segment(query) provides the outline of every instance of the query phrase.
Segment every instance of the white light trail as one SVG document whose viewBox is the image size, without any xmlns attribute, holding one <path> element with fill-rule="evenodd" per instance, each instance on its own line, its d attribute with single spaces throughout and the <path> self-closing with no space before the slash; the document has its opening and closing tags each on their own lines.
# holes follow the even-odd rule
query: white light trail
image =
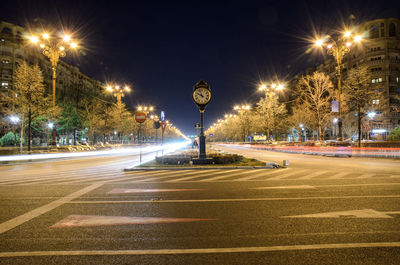
<svg viewBox="0 0 400 265">
<path fill-rule="evenodd" d="M 44 159 L 71 158 L 78 158 L 95 156 L 110 155 L 121 155 L 125 154 L 128 155 L 139 154 L 141 148 L 142 153 L 148 153 L 153 152 L 160 151 L 164 148 L 164 154 L 172 152 L 184 147 L 189 144 L 186 140 L 185 142 L 182 142 L 166 144 L 164 146 L 158 145 L 139 147 L 118 149 L 102 151 L 98 151 L 76 152 L 68 153 L 46 154 L 40 154 L 22 155 L 0 156 L 0 162 L 11 161 L 37 160 Z M 155 159 L 153 158 L 149 160 Z"/>
</svg>

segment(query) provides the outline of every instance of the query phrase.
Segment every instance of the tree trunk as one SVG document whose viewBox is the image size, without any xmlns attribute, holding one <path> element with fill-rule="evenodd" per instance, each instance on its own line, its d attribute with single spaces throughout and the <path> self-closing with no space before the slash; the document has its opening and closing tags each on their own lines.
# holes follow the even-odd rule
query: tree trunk
<svg viewBox="0 0 400 265">
<path fill-rule="evenodd" d="M 28 117 L 28 152 L 31 151 L 31 128 L 32 116 L 31 111 L 29 108 Z"/>
</svg>

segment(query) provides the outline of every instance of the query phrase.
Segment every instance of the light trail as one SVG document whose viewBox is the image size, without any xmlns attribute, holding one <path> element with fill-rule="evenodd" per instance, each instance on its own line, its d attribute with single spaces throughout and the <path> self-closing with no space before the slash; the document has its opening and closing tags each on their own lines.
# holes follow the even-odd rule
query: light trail
<svg viewBox="0 0 400 265">
<path fill-rule="evenodd" d="M 175 151 L 188 145 L 190 143 L 187 141 L 183 142 L 173 143 L 162 145 L 146 146 L 141 148 L 139 147 L 118 149 L 99 151 L 76 152 L 68 153 L 44 154 L 13 155 L 9 156 L 0 156 L 0 162 L 32 160 L 50 159 L 65 158 L 78 158 L 95 156 L 114 155 L 124 155 L 122 154 L 130 155 L 142 153 L 150 153 L 164 150 L 164 154 L 170 153 Z M 142 163 L 148 162 L 154 159 L 155 155 L 146 158 Z"/>
</svg>

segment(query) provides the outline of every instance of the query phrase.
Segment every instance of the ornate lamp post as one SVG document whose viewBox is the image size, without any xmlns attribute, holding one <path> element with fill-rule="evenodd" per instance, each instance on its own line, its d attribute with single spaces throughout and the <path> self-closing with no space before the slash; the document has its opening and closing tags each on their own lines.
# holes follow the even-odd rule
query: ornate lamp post
<svg viewBox="0 0 400 265">
<path fill-rule="evenodd" d="M 106 91 L 110 93 L 112 93 L 113 96 L 117 98 L 117 106 L 119 114 L 118 119 L 118 121 L 121 128 L 122 122 L 122 97 L 124 97 L 126 92 L 130 92 L 131 90 L 129 86 L 126 86 L 122 87 L 118 85 L 112 85 L 114 86 L 109 85 L 106 87 Z M 121 144 L 121 132 L 118 132 L 119 140 Z"/>
<path fill-rule="evenodd" d="M 39 36 L 32 36 L 29 38 L 31 43 L 38 44 L 44 55 L 49 58 L 51 64 L 52 70 L 52 75 L 53 97 L 53 102 L 52 117 L 54 125 L 52 128 L 52 148 L 56 148 L 56 128 L 55 124 L 56 120 L 56 109 L 55 105 L 56 95 L 56 69 L 60 58 L 65 57 L 67 50 L 71 49 L 75 49 L 78 47 L 77 43 L 72 41 L 70 35 L 64 35 L 61 37 L 56 36 L 52 36 L 48 33 L 44 33 Z"/>
<path fill-rule="evenodd" d="M 343 61 L 344 56 L 349 52 L 353 42 L 359 42 L 363 39 L 361 35 L 356 35 L 354 36 L 352 32 L 346 31 L 344 34 L 336 38 L 329 35 L 327 35 L 323 38 L 315 41 L 315 46 L 320 47 L 326 47 L 328 55 L 332 55 L 335 59 L 337 66 L 338 91 L 337 99 L 338 103 L 338 110 L 337 108 L 338 116 L 338 126 L 339 130 L 338 135 L 338 139 L 339 141 L 343 140 L 342 133 L 342 129 L 341 106 L 341 69 Z"/>
</svg>

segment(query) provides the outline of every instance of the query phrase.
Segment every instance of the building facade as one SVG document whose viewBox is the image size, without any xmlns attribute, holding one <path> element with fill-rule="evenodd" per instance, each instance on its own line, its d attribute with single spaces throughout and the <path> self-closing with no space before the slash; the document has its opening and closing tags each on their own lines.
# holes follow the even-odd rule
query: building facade
<svg viewBox="0 0 400 265">
<path fill-rule="evenodd" d="M 1 83 L 0 91 L 5 92 L 13 87 L 13 76 L 18 65 L 25 61 L 31 64 L 38 63 L 43 73 L 47 92 L 51 94 L 52 89 L 51 76 L 52 71 L 50 63 L 48 59 L 36 49 L 30 46 L 24 36 L 26 30 L 22 27 L 6 22 L 0 22 L 0 53 L 1 59 L 0 63 Z M 99 81 L 93 79 L 80 72 L 78 67 L 70 65 L 60 60 L 57 67 L 56 92 L 56 96 L 57 100 L 69 101 L 78 103 L 79 99 L 85 96 L 96 95 L 100 94 L 104 89 L 104 85 Z"/>
<path fill-rule="evenodd" d="M 25 61 L 29 64 L 38 63 L 42 71 L 47 94 L 52 96 L 52 71 L 49 59 L 42 54 L 37 48 L 31 46 L 26 38 L 27 32 L 23 27 L 9 23 L 0 21 L 0 93 L 8 93 L 14 89 L 13 84 L 13 77 L 18 65 Z M 77 106 L 79 101 L 83 98 L 91 98 L 91 96 L 97 96 L 102 94 L 104 90 L 104 84 L 87 76 L 79 71 L 78 67 L 70 65 L 60 60 L 57 67 L 56 92 L 56 102 L 65 102 Z M 2 135 L 7 128 L 0 128 L 0 135 Z"/>
<path fill-rule="evenodd" d="M 350 52 L 343 57 L 342 73 L 344 78 L 348 70 L 360 66 L 367 66 L 371 75 L 370 85 L 372 90 L 377 92 L 377 98 L 372 101 L 376 115 L 368 117 L 366 122 L 364 122 L 364 133 L 376 139 L 385 139 L 390 131 L 400 126 L 400 19 L 396 18 L 385 18 L 368 21 L 359 25 L 355 28 L 356 34 L 363 34 L 363 40 L 359 45 L 355 45 L 350 48 Z M 305 74 L 309 74 L 315 70 L 324 72 L 329 74 L 336 87 L 337 87 L 337 64 L 331 55 L 324 63 L 314 68 L 307 69 Z"/>
</svg>

